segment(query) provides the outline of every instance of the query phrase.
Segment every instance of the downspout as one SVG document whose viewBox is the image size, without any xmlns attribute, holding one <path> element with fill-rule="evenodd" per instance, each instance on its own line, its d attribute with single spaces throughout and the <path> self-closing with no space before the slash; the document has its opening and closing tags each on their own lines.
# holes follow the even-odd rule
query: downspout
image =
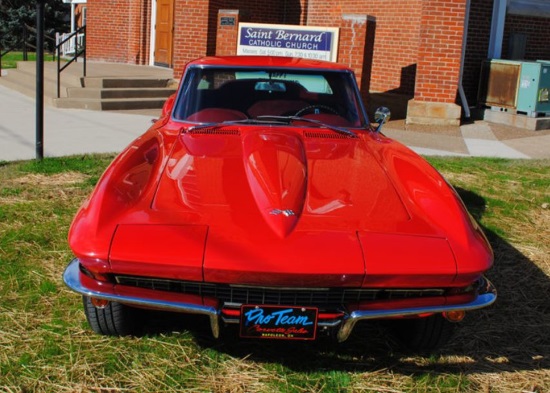
<svg viewBox="0 0 550 393">
<path fill-rule="evenodd" d="M 464 30 L 462 46 L 461 59 L 460 69 L 459 73 L 458 90 L 463 109 L 464 109 L 464 114 L 467 119 L 471 119 L 471 114 L 465 93 L 463 87 L 463 82 L 464 62 L 465 58 L 466 48 L 468 33 L 469 22 L 470 8 L 470 0 L 466 0 L 466 6 L 464 22 Z"/>
</svg>

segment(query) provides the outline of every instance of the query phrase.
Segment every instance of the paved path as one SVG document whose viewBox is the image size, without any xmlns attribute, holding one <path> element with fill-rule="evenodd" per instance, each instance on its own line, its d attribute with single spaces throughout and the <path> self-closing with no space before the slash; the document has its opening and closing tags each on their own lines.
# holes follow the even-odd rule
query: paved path
<svg viewBox="0 0 550 393">
<path fill-rule="evenodd" d="M 400 141 L 419 153 L 425 155 L 479 156 L 509 158 L 550 158 L 550 131 L 530 131 L 479 121 L 458 127 L 406 126 L 403 121 L 394 121 L 384 127 L 385 134 Z M 107 112 L 55 108 L 46 106 L 44 117 L 44 156 L 59 156 L 89 153 L 119 152 L 148 128 L 157 111 L 133 113 Z M 33 99 L 0 85 L 0 161 L 35 159 L 35 103 Z"/>
<path fill-rule="evenodd" d="M 44 156 L 59 156 L 88 153 L 119 152 L 150 126 L 153 116 L 119 113 L 45 107 L 44 116 Z M 0 86 L 0 161 L 26 160 L 35 158 L 36 109 L 34 100 L 10 89 Z"/>
<path fill-rule="evenodd" d="M 517 159 L 526 159 L 530 158 L 539 159 L 550 158 L 550 130 L 540 131 L 533 131 L 482 121 L 477 121 L 457 127 L 406 126 L 402 120 L 388 123 L 383 132 L 387 135 L 405 144 L 420 154 L 427 155 L 441 155 L 506 158 Z"/>
</svg>

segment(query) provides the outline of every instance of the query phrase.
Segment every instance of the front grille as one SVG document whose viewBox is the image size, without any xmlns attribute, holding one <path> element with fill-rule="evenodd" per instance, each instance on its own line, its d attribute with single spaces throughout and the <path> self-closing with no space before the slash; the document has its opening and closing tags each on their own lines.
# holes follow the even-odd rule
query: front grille
<svg viewBox="0 0 550 393">
<path fill-rule="evenodd" d="M 190 134 L 211 135 L 233 135 L 237 136 L 240 135 L 240 131 L 237 129 L 221 129 L 216 127 L 200 128 L 200 127 L 187 132 Z"/>
<path fill-rule="evenodd" d="M 347 139 L 354 138 L 353 136 L 332 131 L 327 132 L 323 131 L 304 131 L 304 135 L 306 138 L 319 139 Z"/>
<path fill-rule="evenodd" d="M 360 289 L 338 288 L 278 288 L 205 283 L 160 279 L 129 276 L 115 276 L 116 282 L 122 285 L 148 289 L 196 295 L 219 299 L 222 303 L 235 305 L 246 304 L 254 304 L 326 307 L 334 308 L 342 305 L 356 303 L 363 301 L 390 300 L 424 297 L 442 296 L 446 290 L 440 288 L 420 289 Z"/>
</svg>

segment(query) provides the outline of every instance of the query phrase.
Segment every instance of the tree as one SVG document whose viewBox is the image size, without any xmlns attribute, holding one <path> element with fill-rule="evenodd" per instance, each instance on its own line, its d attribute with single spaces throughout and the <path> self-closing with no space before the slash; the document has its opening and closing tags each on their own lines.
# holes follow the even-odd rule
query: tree
<svg viewBox="0 0 550 393">
<path fill-rule="evenodd" d="M 0 48 L 7 49 L 22 49 L 23 45 L 23 29 L 25 24 L 31 27 L 35 27 L 36 23 L 36 0 L 32 1 L 26 0 L 0 0 Z M 45 34 L 50 37 L 55 37 L 55 32 L 67 32 L 70 27 L 70 8 L 68 4 L 64 4 L 61 0 L 46 0 L 45 5 Z M 33 45 L 36 41 L 35 34 L 30 31 L 26 41 Z M 46 38 L 46 46 L 48 50 L 53 50 L 55 43 Z"/>
</svg>

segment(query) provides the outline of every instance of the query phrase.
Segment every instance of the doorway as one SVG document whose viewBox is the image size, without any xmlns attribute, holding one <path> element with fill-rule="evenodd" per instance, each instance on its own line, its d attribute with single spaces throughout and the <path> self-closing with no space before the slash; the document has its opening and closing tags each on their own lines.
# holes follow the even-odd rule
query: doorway
<svg viewBox="0 0 550 393">
<path fill-rule="evenodd" d="M 174 0 L 156 0 L 155 35 L 154 60 L 154 65 L 166 67 L 172 68 L 173 64 L 172 60 L 173 44 L 174 10 Z"/>
</svg>

